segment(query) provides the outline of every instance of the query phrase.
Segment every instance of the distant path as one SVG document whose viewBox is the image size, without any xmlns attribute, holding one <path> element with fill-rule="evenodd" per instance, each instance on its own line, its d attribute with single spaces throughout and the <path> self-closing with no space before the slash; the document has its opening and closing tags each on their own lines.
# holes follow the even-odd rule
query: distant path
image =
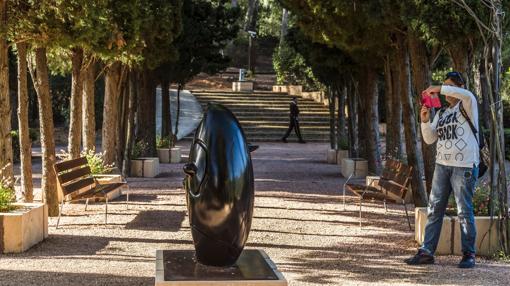
<svg viewBox="0 0 510 286">
<path fill-rule="evenodd" d="M 181 90 L 180 97 L 181 106 L 179 124 L 179 131 L 177 135 L 178 140 L 179 140 L 187 136 L 195 130 L 202 118 L 202 109 L 200 104 L 190 91 L 186 90 Z M 157 88 L 156 99 L 156 135 L 161 133 L 162 116 L 161 113 L 161 88 Z M 172 130 L 175 131 L 175 125 L 177 114 L 177 90 L 173 89 L 170 90 Z"/>
</svg>

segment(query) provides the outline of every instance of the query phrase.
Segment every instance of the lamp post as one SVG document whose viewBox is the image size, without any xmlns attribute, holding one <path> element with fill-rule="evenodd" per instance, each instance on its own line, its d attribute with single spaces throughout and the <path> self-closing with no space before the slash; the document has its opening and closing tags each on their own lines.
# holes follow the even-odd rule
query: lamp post
<svg viewBox="0 0 510 286">
<path fill-rule="evenodd" d="M 248 58 L 248 69 L 253 75 L 254 69 L 252 65 L 252 39 L 258 34 L 254 31 L 247 31 L 249 35 L 249 41 Z"/>
</svg>

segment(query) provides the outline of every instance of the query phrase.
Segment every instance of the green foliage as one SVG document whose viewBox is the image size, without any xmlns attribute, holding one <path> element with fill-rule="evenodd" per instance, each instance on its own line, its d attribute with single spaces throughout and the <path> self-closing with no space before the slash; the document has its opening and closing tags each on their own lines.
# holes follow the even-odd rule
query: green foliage
<svg viewBox="0 0 510 286">
<path fill-rule="evenodd" d="M 166 136 L 164 137 L 158 136 L 156 140 L 156 144 L 157 148 L 171 148 L 175 146 L 175 143 L 173 139 L 173 136 Z"/>
<path fill-rule="evenodd" d="M 149 148 L 149 147 L 148 143 L 142 140 L 140 140 L 134 143 L 131 154 L 131 158 L 135 159 L 143 156 L 148 152 Z"/>
<path fill-rule="evenodd" d="M 3 172 L 6 167 L 3 167 L 0 171 L 0 213 L 3 212 L 8 212 L 13 210 L 17 208 L 11 204 L 16 201 L 14 200 L 16 199 L 14 190 L 10 187 L 8 186 L 13 185 L 10 181 L 10 180 L 6 178 L 3 176 Z"/>
<path fill-rule="evenodd" d="M 81 156 L 85 156 L 87 160 L 87 163 L 91 170 L 92 175 L 93 174 L 106 174 L 111 173 L 115 166 L 114 164 L 106 164 L 104 160 L 104 153 L 95 153 L 95 150 L 86 150 L 88 151 L 83 151 L 81 152 Z"/>
<path fill-rule="evenodd" d="M 490 187 L 487 183 L 482 185 L 478 186 L 475 190 L 473 197 L 473 207 L 475 216 L 490 216 L 489 206 L 490 208 Z M 448 206 L 449 212 L 456 215 L 457 209 L 456 202 L 453 194 L 449 197 Z M 499 206 L 497 200 L 493 200 L 494 213 L 497 214 L 499 211 Z"/>
<path fill-rule="evenodd" d="M 106 164 L 104 160 L 104 153 L 95 153 L 94 149 L 89 150 L 84 150 L 80 152 L 80 157 L 85 157 L 87 160 L 87 164 L 91 170 L 91 174 L 107 174 L 112 172 L 115 167 L 115 164 Z M 61 160 L 70 160 L 71 158 L 70 154 L 64 150 L 61 150 L 59 154 L 55 155 Z"/>
<path fill-rule="evenodd" d="M 178 59 L 168 61 L 161 65 L 157 68 L 158 77 L 169 77 L 171 82 L 184 85 L 196 75 L 202 72 L 213 74 L 227 67 L 230 60 L 223 54 L 223 50 L 227 44 L 236 36 L 239 29 L 238 20 L 241 11 L 226 4 L 231 1 L 219 0 L 214 2 L 202 0 L 189 0 L 183 2 L 182 13 L 182 23 L 185 33 L 181 33 L 175 40 L 174 45 L 178 54 Z"/>
<path fill-rule="evenodd" d="M 319 89 L 319 85 L 318 81 L 314 75 L 312 70 L 306 63 L 302 55 L 296 52 L 296 50 L 284 42 L 285 43 L 276 49 L 273 55 L 273 65 L 277 78 L 277 83 L 279 84 L 302 85 L 305 90 L 315 90 Z"/>
<path fill-rule="evenodd" d="M 349 146 L 348 139 L 344 137 L 339 139 L 338 145 L 341 150 L 349 150 Z"/>
</svg>

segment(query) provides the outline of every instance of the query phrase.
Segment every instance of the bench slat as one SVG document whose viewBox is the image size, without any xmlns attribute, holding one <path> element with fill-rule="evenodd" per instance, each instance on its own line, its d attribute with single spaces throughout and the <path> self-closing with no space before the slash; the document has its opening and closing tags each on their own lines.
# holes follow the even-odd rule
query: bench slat
<svg viewBox="0 0 510 286">
<path fill-rule="evenodd" d="M 95 182 L 93 178 L 89 177 L 89 178 L 82 179 L 78 181 L 74 182 L 64 186 L 62 186 L 64 194 L 65 195 L 66 195 L 84 188 L 90 186 L 94 186 L 95 184 Z"/>
<path fill-rule="evenodd" d="M 75 169 L 69 172 L 63 173 L 59 175 L 58 174 L 59 181 L 62 185 L 82 177 L 87 177 L 91 176 L 91 171 L 89 166 L 86 166 L 79 169 Z"/>
<path fill-rule="evenodd" d="M 72 169 L 80 166 L 87 165 L 87 161 L 86 157 L 81 157 L 76 159 L 64 161 L 57 163 L 54 165 L 55 171 L 58 173 Z"/>
</svg>

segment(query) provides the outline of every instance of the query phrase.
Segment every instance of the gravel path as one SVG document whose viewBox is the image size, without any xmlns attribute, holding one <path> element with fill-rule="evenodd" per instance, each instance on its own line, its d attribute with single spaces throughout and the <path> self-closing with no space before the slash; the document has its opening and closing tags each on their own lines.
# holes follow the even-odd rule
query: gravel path
<svg viewBox="0 0 510 286">
<path fill-rule="evenodd" d="M 402 208 L 391 204 L 389 214 L 385 214 L 381 203 L 367 204 L 361 230 L 358 224 L 358 211 L 350 196 L 344 211 L 340 192 L 343 181 L 339 174 L 339 166 L 324 164 L 327 144 L 264 143 L 253 155 L 256 181 L 256 197 L 253 223 L 247 247 L 264 249 L 283 273 L 291 285 L 510 285 L 510 265 L 480 259 L 475 270 L 461 270 L 455 267 L 460 257 L 448 256 L 439 257 L 435 266 L 409 267 L 401 261 L 415 252 L 414 234 L 407 227 Z M 50 219 L 50 238 L 23 254 L 11 255 L 0 255 L 0 285 L 154 285 L 155 253 L 157 249 L 193 249 L 191 235 L 186 212 L 184 192 L 181 187 L 182 164 L 164 164 L 160 178 L 153 179 L 129 178 L 132 204 L 127 211 L 122 198 L 112 203 L 108 226 L 102 225 L 104 205 L 93 205 L 85 212 L 82 205 L 66 205 L 60 229 L 55 230 L 56 219 Z"/>
</svg>

